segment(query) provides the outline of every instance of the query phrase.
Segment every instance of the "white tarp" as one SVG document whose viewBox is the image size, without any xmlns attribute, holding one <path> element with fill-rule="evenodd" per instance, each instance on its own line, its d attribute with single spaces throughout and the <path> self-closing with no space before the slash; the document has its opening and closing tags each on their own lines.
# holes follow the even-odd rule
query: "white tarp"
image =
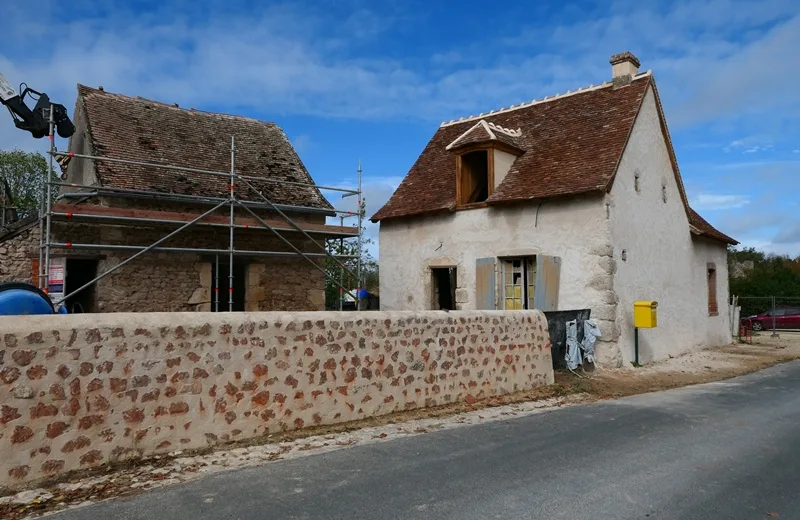
<svg viewBox="0 0 800 520">
<path fill-rule="evenodd" d="M 565 358 L 568 369 L 573 370 L 583 363 L 583 359 L 590 363 L 595 363 L 595 344 L 598 337 L 600 337 L 600 330 L 595 319 L 589 319 L 584 322 L 584 338 L 580 345 L 577 340 L 577 320 L 572 320 L 566 323 L 566 354 Z"/>
</svg>

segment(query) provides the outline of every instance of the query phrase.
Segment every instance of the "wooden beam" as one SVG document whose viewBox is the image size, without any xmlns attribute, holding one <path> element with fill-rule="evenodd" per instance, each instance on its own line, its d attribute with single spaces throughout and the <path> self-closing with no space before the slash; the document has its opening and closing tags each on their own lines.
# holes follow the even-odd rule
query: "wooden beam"
<svg viewBox="0 0 800 520">
<path fill-rule="evenodd" d="M 105 217 L 111 220 L 116 217 L 156 219 L 172 221 L 177 223 L 188 222 L 196 218 L 197 214 L 149 210 L 118 208 L 90 205 L 53 204 L 52 212 L 65 214 L 67 218 L 78 219 L 82 216 Z M 295 221 L 303 230 L 323 233 L 358 235 L 357 227 L 346 227 Z M 297 231 L 285 221 L 265 218 L 264 221 L 274 228 L 281 231 Z M 221 215 L 210 215 L 199 221 L 203 223 L 228 225 L 230 217 Z M 257 220 L 236 216 L 234 221 L 236 225 L 258 228 L 264 228 Z M 140 225 L 148 225 L 145 220 Z"/>
</svg>

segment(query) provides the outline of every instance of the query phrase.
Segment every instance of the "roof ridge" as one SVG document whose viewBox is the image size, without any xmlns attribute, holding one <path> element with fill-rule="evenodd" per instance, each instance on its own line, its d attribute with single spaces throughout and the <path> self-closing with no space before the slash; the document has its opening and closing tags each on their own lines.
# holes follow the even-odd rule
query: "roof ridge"
<svg viewBox="0 0 800 520">
<path fill-rule="evenodd" d="M 487 122 L 488 126 L 494 130 L 496 130 L 508 136 L 513 137 L 519 137 L 522 135 L 521 128 L 515 130 L 508 128 L 503 127 L 492 122 Z"/>
<path fill-rule="evenodd" d="M 78 83 L 78 89 L 83 89 L 90 90 L 92 94 L 106 95 L 133 101 L 152 103 L 168 108 L 191 113 L 195 112 L 203 114 L 226 117 L 238 120 L 247 120 L 270 126 L 279 126 L 273 121 L 267 121 L 251 117 L 233 114 L 197 109 L 192 107 L 188 108 L 182 107 L 175 103 L 169 103 L 140 96 L 131 96 L 119 93 L 106 91 L 105 89 L 96 88 Z"/>
<path fill-rule="evenodd" d="M 490 137 L 491 139 L 496 140 L 497 138 L 492 129 L 489 125 L 485 120 L 486 119 L 481 119 L 479 123 L 486 131 Z"/>
<path fill-rule="evenodd" d="M 440 123 L 440 128 L 446 127 L 483 118 L 524 108 L 572 96 L 578 94 L 602 89 L 613 85 L 612 80 L 598 85 L 591 85 L 573 91 L 569 90 L 565 93 L 545 97 L 541 99 L 534 99 L 529 102 L 493 110 L 487 113 L 482 113 Z M 633 77 L 632 81 L 651 76 L 653 70 L 648 70 Z"/>
</svg>

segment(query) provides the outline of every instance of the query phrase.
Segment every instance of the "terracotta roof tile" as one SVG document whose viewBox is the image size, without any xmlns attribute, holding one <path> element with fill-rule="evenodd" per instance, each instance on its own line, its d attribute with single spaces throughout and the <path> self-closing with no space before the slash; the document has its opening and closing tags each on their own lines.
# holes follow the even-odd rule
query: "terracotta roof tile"
<svg viewBox="0 0 800 520">
<path fill-rule="evenodd" d="M 689 207 L 657 89 L 651 74 L 647 72 L 634 77 L 629 85 L 614 89 L 611 82 L 577 91 L 442 124 L 389 201 L 372 217 L 373 221 L 454 210 L 456 205 L 456 150 L 462 146 L 497 139 L 524 152 L 514 163 L 502 183 L 488 199 L 486 203 L 497 204 L 606 191 L 611 187 L 621 157 L 648 88 L 652 88 L 661 119 L 662 130 L 669 152 L 680 194 L 687 212 L 692 232 L 728 243 L 737 243 L 733 239 L 718 231 Z M 638 60 L 629 53 L 612 56 L 611 62 L 629 59 Z"/>
<path fill-rule="evenodd" d="M 710 224 L 693 209 L 689 207 L 689 219 L 691 232 L 696 235 L 709 237 L 732 245 L 737 245 L 739 242 L 719 231 Z"/>
<path fill-rule="evenodd" d="M 134 98 L 79 85 L 76 109 L 85 108 L 93 155 L 225 172 L 230 171 L 230 138 L 235 135 L 236 147 L 236 173 L 302 183 L 314 182 L 284 133 L 276 124 L 243 117 L 185 109 L 141 98 Z M 104 186 L 196 195 L 227 196 L 229 190 L 227 178 L 115 163 L 96 161 L 95 168 L 100 184 Z M 260 191 L 274 203 L 287 204 L 329 209 L 333 208 L 317 188 L 266 182 L 257 184 Z M 241 198 L 258 198 L 254 193 L 246 194 L 243 189 L 239 194 Z"/>
<path fill-rule="evenodd" d="M 454 209 L 456 193 L 455 170 L 456 156 L 444 148 L 475 124 L 476 118 L 504 128 L 520 129 L 521 136 L 513 138 L 515 145 L 525 151 L 514 163 L 505 179 L 487 202 L 497 204 L 606 190 L 612 180 L 645 93 L 652 77 L 646 73 L 636 77 L 629 86 L 613 89 L 610 83 L 465 120 L 442 124 L 387 204 L 372 217 L 373 221 Z"/>
</svg>

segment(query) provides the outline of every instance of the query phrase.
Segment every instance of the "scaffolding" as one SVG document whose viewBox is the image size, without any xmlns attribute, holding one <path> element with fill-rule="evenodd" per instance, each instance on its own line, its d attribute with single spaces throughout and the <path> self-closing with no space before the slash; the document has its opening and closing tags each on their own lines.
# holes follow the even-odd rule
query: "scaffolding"
<svg viewBox="0 0 800 520">
<path fill-rule="evenodd" d="M 357 190 L 248 175 L 236 171 L 236 138 L 231 135 L 230 152 L 230 171 L 225 172 L 174 165 L 58 151 L 56 147 L 54 112 L 51 105 L 49 112 L 49 165 L 46 179 L 41 188 L 39 211 L 39 266 L 38 287 L 50 294 L 51 253 L 53 249 L 129 251 L 133 254 L 69 293 L 64 292 L 53 304 L 57 306 L 148 252 L 186 253 L 215 255 L 213 306 L 217 312 L 220 308 L 219 279 L 219 257 L 228 257 L 228 312 L 234 309 L 234 256 L 299 257 L 306 260 L 339 288 L 340 295 L 349 294 L 354 298 L 358 309 L 362 283 L 362 231 L 364 215 L 362 192 L 362 168 L 359 160 Z M 226 178 L 229 196 L 205 196 L 61 182 L 59 176 L 54 176 L 54 163 L 59 159 L 70 161 L 75 158 Z M 53 241 L 52 226 L 54 221 L 78 221 L 149 225 L 170 225 L 178 227 L 147 246 L 63 242 Z M 357 211 L 274 203 L 254 184 L 273 183 L 342 193 L 342 198 L 357 196 Z M 97 206 L 76 204 L 56 204 L 57 200 L 84 199 L 102 196 L 205 206 L 212 207 L 199 215 L 159 211 L 161 217 L 139 216 L 135 210 L 124 216 Z M 228 227 L 228 248 L 170 247 L 160 245 L 190 228 L 202 226 Z M 235 233 L 237 229 L 269 231 L 292 251 L 241 250 L 235 248 Z M 311 235 L 357 239 L 356 255 L 333 255 L 326 249 L 325 240 L 318 241 Z M 305 228 L 289 216 L 287 212 L 313 213 L 341 218 L 339 227 L 306 223 Z M 282 233 L 301 233 L 320 252 L 303 251 Z M 337 267 L 339 276 L 328 272 L 317 260 L 332 259 Z M 343 283 L 345 273 L 355 280 L 357 287 L 354 295 Z M 280 220 L 267 220 L 253 210 L 266 210 L 278 216 Z M 357 218 L 356 232 L 344 227 L 344 218 Z M 356 273 L 341 261 L 357 257 Z M 257 200 L 242 198 L 239 192 L 243 188 L 257 196 Z M 63 187 L 68 187 L 77 191 L 61 193 L 55 202 L 53 193 Z M 236 216 L 237 208 L 252 217 L 246 220 Z M 212 216 L 227 207 L 227 218 Z"/>
</svg>

